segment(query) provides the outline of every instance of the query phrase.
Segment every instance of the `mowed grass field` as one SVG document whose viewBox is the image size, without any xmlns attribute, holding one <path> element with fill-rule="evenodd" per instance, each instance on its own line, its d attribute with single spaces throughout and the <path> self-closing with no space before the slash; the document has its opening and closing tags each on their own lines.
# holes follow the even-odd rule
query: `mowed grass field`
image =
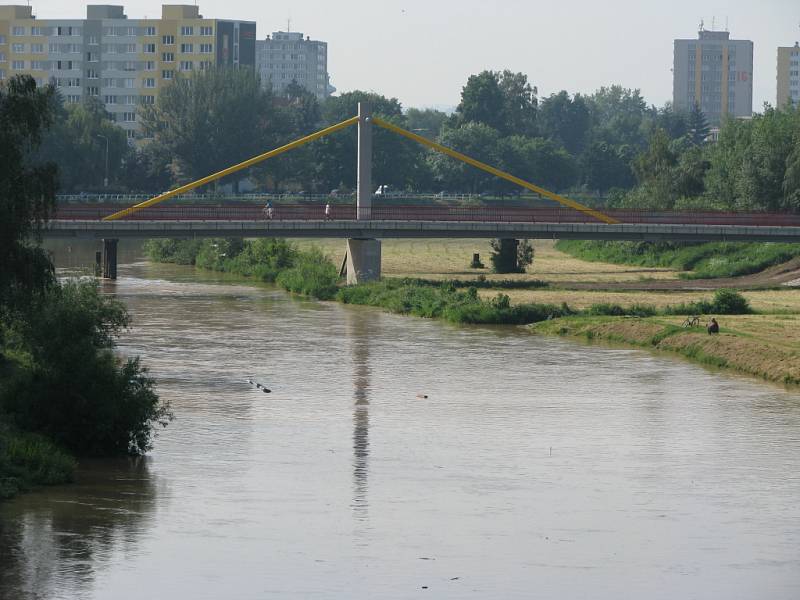
<svg viewBox="0 0 800 600">
<path fill-rule="evenodd" d="M 403 239 L 399 240 L 384 240 L 382 244 L 382 268 L 384 277 L 405 277 L 431 279 L 473 279 L 482 274 L 488 280 L 541 280 L 550 283 L 552 287 L 527 290 L 502 290 L 515 303 L 566 303 L 577 310 L 599 303 L 610 303 L 623 305 L 648 304 L 658 308 L 710 298 L 714 292 L 681 290 L 667 291 L 632 291 L 572 290 L 559 287 L 569 282 L 594 283 L 600 288 L 607 283 L 679 279 L 679 272 L 668 269 L 653 269 L 584 261 L 555 250 L 553 241 L 541 240 L 534 242 L 535 254 L 534 263 L 525 274 L 512 274 L 498 275 L 490 272 L 489 258 L 491 254 L 489 240 L 451 239 L 420 240 Z M 742 292 L 755 310 L 761 313 L 800 313 L 800 288 L 783 288 L 774 290 L 755 290 Z M 345 241 L 340 239 L 292 240 L 302 247 L 318 246 L 335 264 L 340 265 L 345 252 Z M 472 254 L 478 252 L 486 269 L 468 269 Z M 494 297 L 499 291 L 483 288 L 479 294 L 485 298 Z"/>
<path fill-rule="evenodd" d="M 491 253 L 490 240 L 474 239 L 400 239 L 382 241 L 382 272 L 385 277 L 407 277 L 433 279 L 473 278 L 483 274 L 488 280 L 497 279 L 542 280 L 554 283 L 563 282 L 624 282 L 657 279 L 678 279 L 678 271 L 665 269 L 634 267 L 584 261 L 555 250 L 553 241 L 534 241 L 535 255 L 534 263 L 525 274 L 509 274 L 499 275 L 491 273 L 490 257 Z M 303 248 L 318 247 L 337 265 L 341 264 L 345 249 L 345 241 L 341 239 L 327 239 L 317 240 L 297 239 L 293 241 Z M 469 269 L 473 253 L 479 253 L 485 269 Z"/>
</svg>

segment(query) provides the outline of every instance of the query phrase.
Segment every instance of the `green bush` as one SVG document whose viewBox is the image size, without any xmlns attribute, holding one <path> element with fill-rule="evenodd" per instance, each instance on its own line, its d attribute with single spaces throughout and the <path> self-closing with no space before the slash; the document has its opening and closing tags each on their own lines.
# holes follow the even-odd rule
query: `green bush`
<svg viewBox="0 0 800 600">
<path fill-rule="evenodd" d="M 51 485 L 72 481 L 76 464 L 75 459 L 41 435 L 16 431 L 7 425 L 0 423 L 0 499 L 9 498 L 36 485 Z"/>
<path fill-rule="evenodd" d="M 305 295 L 322 300 L 333 299 L 337 292 L 338 270 L 318 249 L 307 252 L 300 253 L 294 261 L 294 266 L 285 270 L 279 271 L 276 282 L 288 291 Z"/>
<path fill-rule="evenodd" d="M 78 455 L 104 456 L 124 454 L 140 454 L 150 449 L 154 427 L 167 422 L 171 416 L 168 407 L 160 402 L 152 381 L 136 359 L 120 362 L 112 352 L 116 334 L 128 324 L 128 315 L 121 303 L 101 294 L 93 283 L 69 283 L 53 288 L 25 319 L 11 325 L 5 342 L 22 358 L 18 367 L 6 380 L 0 393 L 0 409 L 21 430 L 38 432 Z"/>
<path fill-rule="evenodd" d="M 666 314 L 682 315 L 687 314 L 724 314 L 729 315 L 752 314 L 753 311 L 746 298 L 736 291 L 729 289 L 718 289 L 711 301 L 705 300 L 668 306 L 662 311 Z"/>
<path fill-rule="evenodd" d="M 655 307 L 648 305 L 635 304 L 627 308 L 617 304 L 603 303 L 592 304 L 584 313 L 589 315 L 596 316 L 627 316 L 648 317 L 657 315 Z"/>
<path fill-rule="evenodd" d="M 145 242 L 143 249 L 147 257 L 155 262 L 181 264 L 182 265 L 194 265 L 203 243 L 201 240 L 152 239 Z"/>
</svg>

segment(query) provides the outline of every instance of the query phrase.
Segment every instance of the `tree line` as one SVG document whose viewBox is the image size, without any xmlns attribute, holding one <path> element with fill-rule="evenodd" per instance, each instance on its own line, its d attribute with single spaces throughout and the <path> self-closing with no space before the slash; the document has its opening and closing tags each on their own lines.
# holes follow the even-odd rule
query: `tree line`
<svg viewBox="0 0 800 600">
<path fill-rule="evenodd" d="M 564 91 L 542 98 L 526 74 L 509 71 L 486 71 L 469 77 L 462 90 L 460 103 L 452 115 L 431 109 L 405 109 L 397 99 L 358 90 L 320 101 L 296 83 L 280 96 L 262 88 L 256 75 L 247 70 L 217 69 L 180 77 L 162 91 L 155 105 L 140 107 L 138 115 L 145 141 L 130 148 L 97 99 L 56 109 L 56 126 L 43 142 L 41 155 L 60 165 L 63 191 L 97 191 L 101 185 L 106 136 L 110 141 L 110 176 L 116 191 L 156 192 L 191 181 L 355 115 L 359 102 L 368 102 L 379 117 L 552 190 L 611 199 L 613 205 L 649 208 L 714 207 L 793 210 L 799 205 L 797 109 L 778 110 L 768 107 L 751 121 L 728 120 L 723 124 L 718 143 L 708 143 L 709 125 L 698 107 L 686 112 L 647 104 L 638 90 L 612 85 L 586 95 Z M 512 185 L 376 127 L 373 182 L 400 190 L 507 194 L 518 190 Z M 304 190 L 323 194 L 333 189 L 352 190 L 355 186 L 356 131 L 351 128 L 267 162 L 229 180 L 235 187 L 246 176 L 262 191 Z"/>
<path fill-rule="evenodd" d="M 35 484 L 60 482 L 69 479 L 74 463 L 69 455 L 94 456 L 141 454 L 150 449 L 154 426 L 170 419 L 169 407 L 158 399 L 153 383 L 137 359 L 120 360 L 113 352 L 117 335 L 130 324 L 128 315 L 121 303 L 99 293 L 95 283 L 65 283 L 58 280 L 50 257 L 36 241 L 43 225 L 55 209 L 59 170 L 55 164 L 42 158 L 47 151 L 42 142 L 67 121 L 58 122 L 60 106 L 55 88 L 48 86 L 38 88 L 30 76 L 16 76 L 0 87 L 0 499 Z M 84 114 L 76 109 L 70 116 Z"/>
</svg>

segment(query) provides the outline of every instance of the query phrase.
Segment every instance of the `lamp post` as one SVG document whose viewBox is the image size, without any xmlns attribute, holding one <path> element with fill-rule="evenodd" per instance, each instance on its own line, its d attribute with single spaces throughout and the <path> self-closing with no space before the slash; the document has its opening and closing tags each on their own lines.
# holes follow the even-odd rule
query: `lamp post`
<svg viewBox="0 0 800 600">
<path fill-rule="evenodd" d="M 108 178 L 109 156 L 109 138 L 106 136 L 100 134 L 96 134 L 97 137 L 105 140 L 105 169 L 104 184 L 104 188 L 108 188 Z"/>
</svg>

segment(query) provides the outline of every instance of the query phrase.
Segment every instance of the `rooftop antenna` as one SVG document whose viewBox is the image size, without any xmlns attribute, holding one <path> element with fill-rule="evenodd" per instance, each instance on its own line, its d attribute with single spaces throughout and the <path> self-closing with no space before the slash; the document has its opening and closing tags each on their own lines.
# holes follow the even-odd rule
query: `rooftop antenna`
<svg viewBox="0 0 800 600">
<path fill-rule="evenodd" d="M 712 26 L 711 28 L 712 32 L 715 31 L 715 16 L 712 16 Z"/>
<path fill-rule="evenodd" d="M 704 31 L 704 19 L 701 19 L 701 21 L 699 27 L 699 31 Z"/>
<path fill-rule="evenodd" d="M 725 26 L 725 31 L 728 32 L 729 32 L 729 19 L 726 15 Z"/>
<path fill-rule="evenodd" d="M 290 16 L 287 20 L 287 33 L 291 32 L 291 18 Z"/>
</svg>

